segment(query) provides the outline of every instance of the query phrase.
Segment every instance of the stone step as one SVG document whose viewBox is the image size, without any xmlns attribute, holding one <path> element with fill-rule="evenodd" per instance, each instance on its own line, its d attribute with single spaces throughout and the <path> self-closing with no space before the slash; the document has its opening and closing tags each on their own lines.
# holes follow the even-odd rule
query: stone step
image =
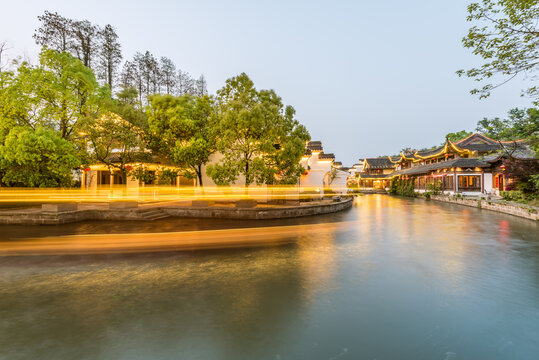
<svg viewBox="0 0 539 360">
<path fill-rule="evenodd" d="M 156 220 L 166 218 L 171 216 L 159 209 L 148 209 L 150 210 L 146 210 L 139 213 L 144 220 L 151 220 L 149 221 Z"/>
</svg>

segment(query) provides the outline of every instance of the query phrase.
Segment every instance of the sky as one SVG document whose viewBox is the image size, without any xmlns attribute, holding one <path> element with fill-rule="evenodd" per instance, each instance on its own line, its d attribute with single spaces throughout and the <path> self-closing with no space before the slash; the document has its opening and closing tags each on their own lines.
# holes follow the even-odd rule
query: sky
<svg viewBox="0 0 539 360">
<path fill-rule="evenodd" d="M 166 56 L 172 59 L 177 67 L 196 76 L 205 74 L 210 94 L 222 87 L 226 79 L 244 72 L 250 76 L 258 89 L 274 89 L 282 98 L 284 103 L 295 107 L 299 121 L 307 127 L 313 140 L 321 140 L 326 153 L 334 153 L 337 160 L 350 167 L 360 158 L 396 154 L 404 147 L 421 148 L 442 143 L 447 133 L 462 130 L 472 131 L 483 117 L 504 117 L 512 107 L 531 107 L 531 100 L 519 95 L 528 85 L 523 79 L 516 79 L 500 88 L 488 99 L 480 100 L 468 92 L 477 84 L 469 79 L 459 78 L 454 72 L 482 64 L 481 60 L 462 47 L 461 40 L 471 25 L 466 20 L 466 7 L 471 0 L 434 1 L 430 0 L 342 1 L 196 1 L 134 0 L 124 1 L 0 0 L 3 15 L 0 24 L 0 41 L 7 41 L 11 47 L 10 56 L 24 55 L 35 62 L 39 49 L 31 36 L 39 25 L 37 16 L 48 10 L 73 19 L 85 19 L 102 26 L 110 24 L 117 28 L 125 59 L 131 59 L 135 52 L 148 50 L 158 57 Z"/>
</svg>

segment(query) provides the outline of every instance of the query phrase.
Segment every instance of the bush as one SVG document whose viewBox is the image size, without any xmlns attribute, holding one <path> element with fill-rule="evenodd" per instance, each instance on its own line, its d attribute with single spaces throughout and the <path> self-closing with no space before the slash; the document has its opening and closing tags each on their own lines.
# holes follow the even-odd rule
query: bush
<svg viewBox="0 0 539 360">
<path fill-rule="evenodd" d="M 439 195 L 442 190 L 442 186 L 440 181 L 436 181 L 431 183 L 426 184 L 426 190 L 428 190 L 434 195 Z"/>
<path fill-rule="evenodd" d="M 11 129 L 4 142 L 0 147 L 0 167 L 3 174 L 2 180 L 5 184 L 13 186 L 38 187 L 68 187 L 73 185 L 72 170 L 80 166 L 80 161 L 76 155 L 77 151 L 73 144 L 62 138 L 52 130 L 40 128 L 35 130 L 19 127 Z"/>
<path fill-rule="evenodd" d="M 417 195 L 415 192 L 414 183 L 414 179 L 392 179 L 389 191 L 390 194 L 394 194 L 403 196 L 416 197 Z"/>
<path fill-rule="evenodd" d="M 517 190 L 513 190 L 511 191 L 501 191 L 500 193 L 503 199 L 507 201 L 522 202 L 529 200 L 529 199 L 525 194 L 524 192 Z"/>
</svg>

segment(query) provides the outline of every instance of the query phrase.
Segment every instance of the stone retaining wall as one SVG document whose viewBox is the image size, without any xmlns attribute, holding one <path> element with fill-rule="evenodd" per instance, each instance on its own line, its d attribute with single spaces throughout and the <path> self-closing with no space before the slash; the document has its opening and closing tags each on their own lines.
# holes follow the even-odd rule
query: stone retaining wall
<svg viewBox="0 0 539 360">
<path fill-rule="evenodd" d="M 198 208 L 190 207 L 163 207 L 161 210 L 172 216 L 179 217 L 202 218 L 219 218 L 242 219 L 273 219 L 299 217 L 324 214 L 337 212 L 351 207 L 353 203 L 353 198 L 348 198 L 338 202 L 334 202 L 325 204 L 307 205 L 303 205 L 291 207 L 267 208 L 241 208 L 219 207 Z"/>
<path fill-rule="evenodd" d="M 99 220 L 108 221 L 131 220 L 145 221 L 151 220 L 144 215 L 152 211 L 160 211 L 170 216 L 178 217 L 201 218 L 255 219 L 273 219 L 298 217 L 332 213 L 344 210 L 351 207 L 353 203 L 353 197 L 341 201 L 322 204 L 293 206 L 287 207 L 247 208 L 224 207 L 214 206 L 202 207 L 180 206 L 160 206 L 143 209 L 95 209 L 68 211 L 37 211 L 33 210 L 25 211 L 20 210 L 11 212 L 0 212 L 0 224 L 48 225 L 71 223 L 88 220 Z"/>
<path fill-rule="evenodd" d="M 431 199 L 437 201 L 452 203 L 489 210 L 521 217 L 536 221 L 539 220 L 537 209 L 523 205 L 505 204 L 494 202 L 488 200 L 460 198 L 451 196 L 451 197 L 439 195 L 431 195 Z"/>
</svg>

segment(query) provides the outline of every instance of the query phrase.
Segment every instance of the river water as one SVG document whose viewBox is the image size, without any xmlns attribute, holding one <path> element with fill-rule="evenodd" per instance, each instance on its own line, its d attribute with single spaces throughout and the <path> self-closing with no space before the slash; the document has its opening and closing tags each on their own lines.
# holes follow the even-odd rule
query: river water
<svg viewBox="0 0 539 360">
<path fill-rule="evenodd" d="M 456 205 L 371 194 L 357 199 L 352 209 L 338 214 L 277 222 L 255 222 L 167 219 L 151 223 L 87 223 L 53 227 L 3 227 L 2 237 L 12 239 L 20 237 L 97 232 L 146 232 L 324 222 L 353 222 L 343 230 L 306 232 L 280 245 L 251 248 L 126 255 L 0 257 L 0 359 L 374 359 L 539 359 L 539 243 L 538 226 L 534 221 Z"/>
</svg>

